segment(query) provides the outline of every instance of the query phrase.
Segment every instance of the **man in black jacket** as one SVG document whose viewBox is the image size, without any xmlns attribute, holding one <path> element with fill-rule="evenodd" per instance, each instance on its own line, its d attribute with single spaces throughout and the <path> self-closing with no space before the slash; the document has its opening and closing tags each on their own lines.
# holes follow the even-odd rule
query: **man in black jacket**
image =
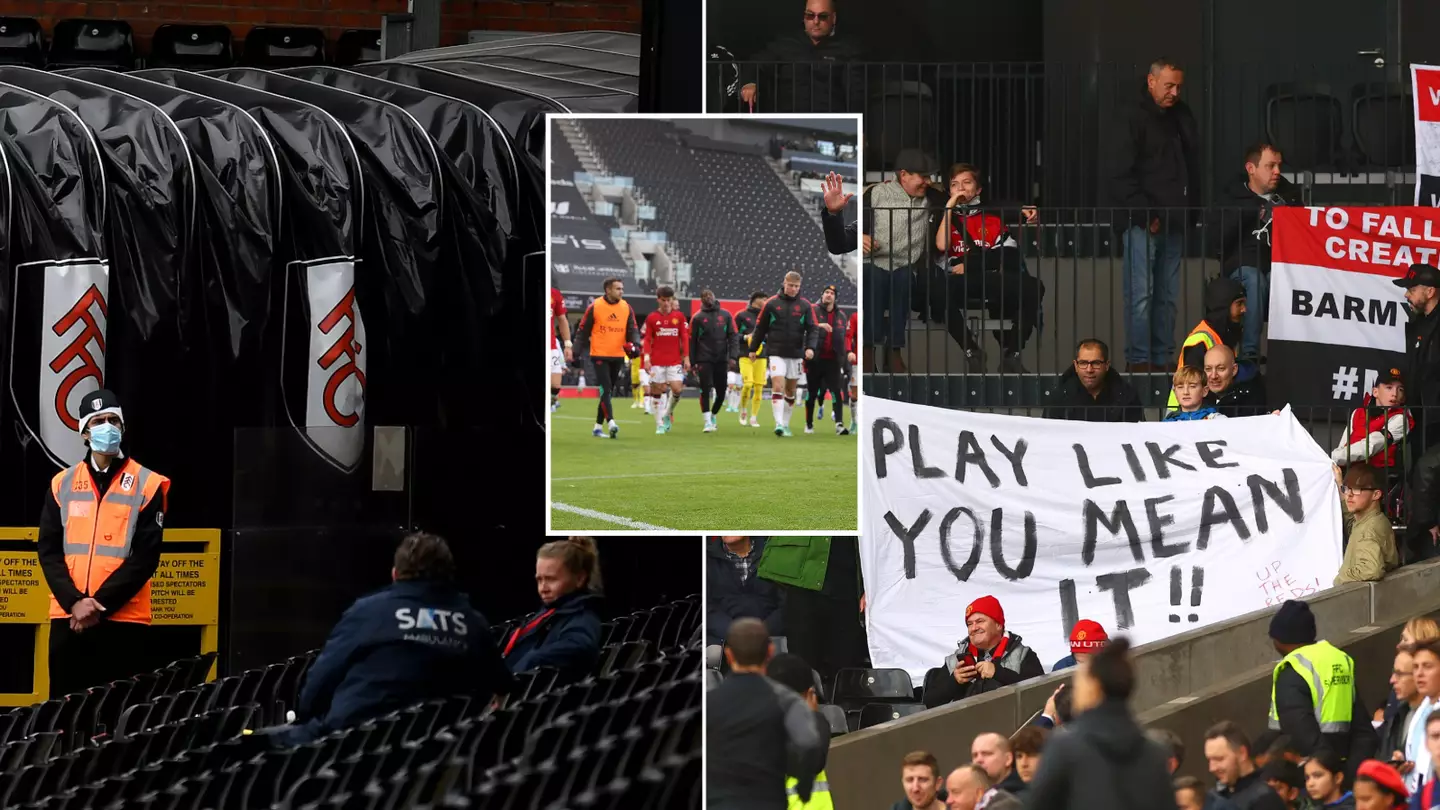
<svg viewBox="0 0 1440 810">
<path fill-rule="evenodd" d="M 1273 145 L 1261 141 L 1245 150 L 1245 172 L 1221 186 L 1217 210 L 1223 250 L 1222 273 L 1243 285 L 1247 302 L 1242 338 L 1237 349 L 1241 361 L 1258 360 L 1262 327 L 1266 321 L 1269 292 L 1272 236 L 1271 225 L 1274 206 L 1303 205 L 1300 189 L 1281 175 L 1282 153 Z"/>
<path fill-rule="evenodd" d="M 1257 374 L 1247 379 L 1241 379 L 1240 370 L 1231 347 L 1220 343 L 1205 353 L 1203 371 L 1206 378 L 1207 391 L 1203 404 L 1215 408 L 1227 418 L 1257 415 L 1269 412 L 1263 376 Z"/>
<path fill-rule="evenodd" d="M 762 343 L 768 356 L 772 388 L 772 406 L 775 419 L 775 436 L 791 437 L 789 422 L 796 399 L 796 390 L 803 362 L 814 359 L 818 336 L 813 304 L 799 295 L 802 278 L 800 273 L 791 270 L 784 278 L 782 292 L 766 301 L 756 319 L 756 326 L 750 336 L 749 357 L 754 360 Z"/>
<path fill-rule="evenodd" d="M 847 39 L 835 36 L 838 20 L 834 0 L 807 0 L 803 15 L 803 30 L 777 38 L 750 59 L 761 65 L 747 64 L 740 68 L 744 83 L 740 89 L 741 111 L 756 111 L 762 106 L 769 112 L 858 112 L 863 104 L 863 72 L 845 64 L 860 59 L 860 51 Z"/>
<path fill-rule="evenodd" d="M 1072 367 L 1061 374 L 1049 393 L 1044 418 L 1099 422 L 1143 422 L 1143 410 L 1138 394 L 1122 376 L 1110 366 L 1109 349 L 1104 342 L 1094 338 L 1087 338 L 1078 343 Z"/>
<path fill-rule="evenodd" d="M 801 802 L 809 802 L 816 774 L 823 768 L 829 745 L 828 729 L 822 730 L 823 716 L 813 711 L 796 692 L 764 677 L 765 666 L 774 653 L 767 629 L 758 619 L 739 619 L 728 628 L 725 654 L 732 674 L 707 694 L 706 753 L 707 807 L 711 810 L 784 810 L 787 806 L 786 775 L 796 779 L 795 791 Z"/>
<path fill-rule="evenodd" d="M 725 639 L 723 634 L 735 620 L 742 618 L 756 618 L 763 621 L 771 635 L 782 635 L 784 631 L 781 589 L 776 583 L 758 577 L 757 572 L 766 542 L 764 537 L 726 536 L 710 539 L 707 544 L 707 598 L 706 629 L 707 659 L 711 668 L 719 668 Z"/>
<path fill-rule="evenodd" d="M 1217 780 L 1216 795 L 1240 810 L 1286 810 L 1284 801 L 1271 789 L 1262 772 L 1256 768 L 1251 755 L 1249 739 L 1237 725 L 1230 721 L 1223 721 L 1209 728 L 1205 735 L 1205 754 L 1210 772 Z M 1047 749 L 1047 757 L 1052 753 Z"/>
<path fill-rule="evenodd" d="M 1423 452 L 1440 443 L 1440 400 L 1440 344 L 1440 288 L 1440 269 L 1429 265 L 1413 264 L 1403 278 L 1394 280 L 1393 284 L 1405 288 L 1405 296 L 1410 308 L 1410 318 L 1406 325 L 1407 354 L 1406 359 L 1406 404 L 1416 416 L 1415 434 L 1419 441 L 1418 450 Z"/>
<path fill-rule="evenodd" d="M 1151 64 L 1144 91 L 1121 110 L 1121 119 L 1112 138 L 1106 173 L 1106 203 L 1116 209 L 1115 222 L 1128 224 L 1123 234 L 1124 249 L 1125 355 L 1129 371 L 1170 371 L 1167 360 L 1175 354 L 1174 337 L 1186 219 L 1184 208 L 1199 205 L 1199 175 L 1197 127 L 1193 114 L 1179 96 L 1185 74 L 1172 60 L 1161 58 Z"/>
<path fill-rule="evenodd" d="M 716 417 L 724 405 L 729 371 L 735 368 L 739 342 L 736 326 L 730 313 L 719 306 L 713 291 L 707 289 L 701 292 L 702 309 L 692 317 L 690 330 L 691 336 L 690 356 L 697 365 L 701 391 L 701 405 L 705 420 L 704 432 L 715 432 L 718 428 Z"/>
<path fill-rule="evenodd" d="M 1311 756 L 1324 747 L 1332 750 L 1346 760 L 1347 777 L 1351 778 L 1362 761 L 1375 755 L 1379 740 L 1356 683 L 1353 660 L 1324 641 L 1317 642 L 1315 618 L 1306 602 L 1289 599 L 1272 618 L 1269 633 L 1274 649 L 1283 657 L 1274 670 L 1270 727 L 1289 737 L 1291 748 L 1302 756 Z M 1314 688 L 1322 695 L 1333 689 L 1349 689 L 1353 695 L 1348 718 L 1338 713 L 1330 700 L 1317 709 Z M 1326 730 L 1321 723 L 1348 723 L 1348 728 Z"/>
<path fill-rule="evenodd" d="M 1089 810 L 1096 807 L 1111 810 L 1144 810 L 1175 807 L 1166 752 L 1148 739 L 1126 705 L 1134 687 L 1135 675 L 1127 638 L 1114 639 L 1075 670 L 1072 682 L 1075 718 L 1065 726 L 1066 730 L 1047 739 L 1040 764 L 1023 795 L 1026 807 L 1038 810 Z"/>
<path fill-rule="evenodd" d="M 966 610 L 967 638 L 960 641 L 955 652 L 948 656 L 942 667 L 929 670 L 925 676 L 923 701 L 930 708 L 985 693 L 1043 675 L 1044 669 L 1035 652 L 1024 644 L 1020 636 L 1004 629 L 1004 611 L 996 597 L 985 595 L 968 605 Z"/>
<path fill-rule="evenodd" d="M 834 409 L 835 434 L 850 435 L 843 418 L 842 369 L 855 363 L 855 353 L 846 351 L 848 317 L 836 306 L 837 288 L 829 284 L 822 293 L 820 304 L 815 309 L 816 324 L 819 332 L 815 358 L 806 364 L 808 387 L 806 402 L 806 434 L 814 432 L 814 411 L 818 400 L 823 411 L 824 392 L 830 392 Z"/>
</svg>

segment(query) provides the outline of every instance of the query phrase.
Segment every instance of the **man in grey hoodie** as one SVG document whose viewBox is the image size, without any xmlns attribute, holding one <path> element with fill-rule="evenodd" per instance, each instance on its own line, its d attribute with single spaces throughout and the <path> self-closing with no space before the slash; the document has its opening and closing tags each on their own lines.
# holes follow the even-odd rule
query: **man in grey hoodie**
<svg viewBox="0 0 1440 810">
<path fill-rule="evenodd" d="M 937 167 L 933 159 L 921 150 L 905 149 L 896 157 L 894 179 L 872 186 L 864 194 L 864 210 L 870 227 L 861 240 L 865 261 L 863 268 L 864 308 L 861 319 L 865 371 L 875 370 L 874 347 L 888 345 L 889 372 L 905 372 L 902 355 L 911 308 L 912 276 L 918 273 L 926 278 L 939 214 L 943 208 L 944 194 L 929 185 Z"/>
</svg>

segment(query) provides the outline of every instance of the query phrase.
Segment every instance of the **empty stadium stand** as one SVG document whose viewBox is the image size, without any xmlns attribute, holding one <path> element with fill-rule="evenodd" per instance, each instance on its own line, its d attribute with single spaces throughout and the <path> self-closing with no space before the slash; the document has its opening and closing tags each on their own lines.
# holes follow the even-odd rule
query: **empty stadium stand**
<svg viewBox="0 0 1440 810">
<path fill-rule="evenodd" d="M 515 808 L 663 808 L 700 806 L 700 597 L 693 596 L 606 622 L 600 663 L 592 675 L 576 683 L 559 683 L 552 669 L 519 674 L 520 690 L 498 709 L 462 695 L 408 707 L 295 749 L 262 752 L 243 731 L 284 722 L 316 652 L 206 683 L 214 654 L 181 660 L 154 672 L 0 715 L 0 806 L 59 808 L 141 807 L 192 808 L 294 807 L 367 809 L 430 806 Z M 520 617 L 495 627 L 498 639 L 524 619 Z"/>
<path fill-rule="evenodd" d="M 822 287 L 832 283 L 841 289 L 841 303 L 855 302 L 855 286 L 828 256 L 821 230 L 761 154 L 687 135 L 668 122 L 648 120 L 579 119 L 575 122 L 611 175 L 633 177 L 638 195 L 656 208 L 656 219 L 650 229 L 665 232 L 674 258 L 693 263 L 693 288 L 713 288 L 721 299 L 744 300 L 754 288 L 756 273 L 773 272 L 776 288 L 785 271 L 797 268 L 805 277 L 802 295 L 817 300 Z"/>
</svg>

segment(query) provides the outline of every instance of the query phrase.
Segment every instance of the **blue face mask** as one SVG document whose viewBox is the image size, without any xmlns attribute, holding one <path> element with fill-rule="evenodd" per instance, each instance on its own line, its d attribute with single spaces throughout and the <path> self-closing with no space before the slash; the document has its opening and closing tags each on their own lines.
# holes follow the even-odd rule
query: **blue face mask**
<svg viewBox="0 0 1440 810">
<path fill-rule="evenodd" d="M 90 428 L 90 437 L 89 441 L 91 449 L 95 452 L 108 455 L 114 455 L 118 451 L 121 440 L 121 431 L 117 426 L 110 424 L 99 424 Z"/>
</svg>

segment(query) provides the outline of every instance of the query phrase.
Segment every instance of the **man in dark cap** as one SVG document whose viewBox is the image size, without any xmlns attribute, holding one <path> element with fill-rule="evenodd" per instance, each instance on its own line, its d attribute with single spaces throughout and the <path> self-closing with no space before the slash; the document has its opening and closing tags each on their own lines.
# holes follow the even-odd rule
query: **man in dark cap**
<svg viewBox="0 0 1440 810">
<path fill-rule="evenodd" d="M 1433 414 L 1440 402 L 1440 344 L 1440 315 L 1436 311 L 1440 303 L 1440 271 L 1431 265 L 1413 264 L 1404 277 L 1392 281 L 1395 285 L 1405 289 L 1405 297 L 1410 309 L 1410 318 L 1406 325 L 1406 402 L 1415 409 L 1418 449 L 1422 452 L 1440 443 L 1440 414 Z"/>
<path fill-rule="evenodd" d="M 946 199 L 941 191 L 930 184 L 937 167 L 932 157 L 919 149 L 904 149 L 896 156 L 894 179 L 870 187 L 863 195 L 867 229 L 861 240 L 865 261 L 863 269 L 865 311 L 861 319 L 865 336 L 862 343 L 866 371 L 875 370 L 873 348 L 888 344 L 889 371 L 903 373 L 906 368 L 901 355 L 911 310 L 911 281 L 915 274 L 926 277 L 934 247 L 934 237 Z"/>
<path fill-rule="evenodd" d="M 151 620 L 150 581 L 158 568 L 169 479 L 140 465 L 121 450 L 125 419 L 116 395 L 103 389 L 85 396 L 80 404 L 78 425 L 88 450 L 84 460 L 54 475 L 44 499 L 38 533 L 38 557 L 51 594 L 50 606 L 49 677 L 51 699 L 104 683 L 127 678 L 150 668 L 148 630 Z"/>
<path fill-rule="evenodd" d="M 1273 672 L 1269 727 L 1288 736 L 1293 749 L 1302 756 L 1310 756 L 1323 747 L 1347 757 L 1347 773 L 1352 774 L 1360 762 L 1374 754 L 1378 739 L 1354 682 L 1354 663 L 1350 656 L 1324 640 L 1317 640 L 1315 619 L 1307 603 L 1291 599 L 1283 604 L 1272 619 L 1268 632 L 1275 650 L 1283 656 Z M 1314 703 L 1318 694 L 1323 702 L 1318 708 Z"/>
</svg>

